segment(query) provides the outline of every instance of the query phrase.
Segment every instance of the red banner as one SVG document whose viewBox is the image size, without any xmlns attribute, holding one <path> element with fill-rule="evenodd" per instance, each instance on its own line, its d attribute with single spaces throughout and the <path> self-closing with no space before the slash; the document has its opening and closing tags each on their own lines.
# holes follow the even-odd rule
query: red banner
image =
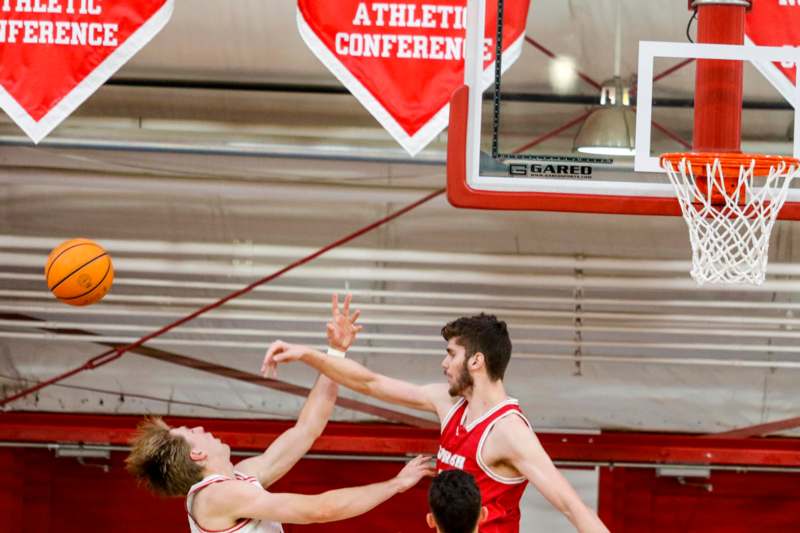
<svg viewBox="0 0 800 533">
<path fill-rule="evenodd" d="M 793 0 L 759 0 L 752 2 L 752 8 L 747 12 L 745 24 L 746 38 L 749 44 L 760 46 L 800 46 L 800 2 Z M 756 65 L 769 80 L 789 102 L 794 102 L 795 68 L 794 64 L 772 63 L 757 63 Z"/>
<path fill-rule="evenodd" d="M 172 13 L 174 0 L 0 0 L 0 106 L 26 133 L 34 142 L 38 142 L 61 122 L 158 33 L 168 21 Z"/>
<path fill-rule="evenodd" d="M 403 147 L 409 154 L 414 155 L 423 148 L 447 126 L 450 96 L 464 82 L 464 62 L 466 11 L 466 0 L 412 0 L 401 3 L 351 0 L 298 0 L 298 26 L 302 38 L 317 57 Z M 519 56 L 523 43 L 529 0 L 504 0 L 503 68 L 510 66 Z M 493 81 L 493 68 L 497 14 L 497 3 L 490 0 L 487 5 L 484 51 L 487 88 Z"/>
</svg>

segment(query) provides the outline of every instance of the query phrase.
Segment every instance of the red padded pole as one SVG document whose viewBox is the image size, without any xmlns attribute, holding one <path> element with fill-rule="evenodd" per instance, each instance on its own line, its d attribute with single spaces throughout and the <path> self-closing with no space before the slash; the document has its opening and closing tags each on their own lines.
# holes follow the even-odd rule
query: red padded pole
<svg viewBox="0 0 800 533">
<path fill-rule="evenodd" d="M 741 61 L 717 60 L 698 60 L 696 70 L 693 147 L 694 152 L 740 152 L 743 69 Z M 697 39 L 698 43 L 743 45 L 745 14 L 750 2 L 743 0 L 695 0 L 691 5 L 697 9 L 698 25 Z"/>
</svg>

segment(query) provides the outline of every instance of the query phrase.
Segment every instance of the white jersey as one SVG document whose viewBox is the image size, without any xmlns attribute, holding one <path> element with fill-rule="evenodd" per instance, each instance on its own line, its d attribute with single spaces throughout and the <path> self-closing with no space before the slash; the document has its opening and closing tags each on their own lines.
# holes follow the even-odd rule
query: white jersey
<svg viewBox="0 0 800 533">
<path fill-rule="evenodd" d="M 195 520 L 191 512 L 194 498 L 199 491 L 212 484 L 232 480 L 234 479 L 248 482 L 255 485 L 264 490 L 262 486 L 255 477 L 246 475 L 235 471 L 234 478 L 218 474 L 207 476 L 191 487 L 187 496 L 186 505 L 190 530 L 193 533 L 283 533 L 283 529 L 280 523 L 263 521 L 251 519 L 242 519 L 228 529 L 211 531 L 202 528 Z"/>
</svg>

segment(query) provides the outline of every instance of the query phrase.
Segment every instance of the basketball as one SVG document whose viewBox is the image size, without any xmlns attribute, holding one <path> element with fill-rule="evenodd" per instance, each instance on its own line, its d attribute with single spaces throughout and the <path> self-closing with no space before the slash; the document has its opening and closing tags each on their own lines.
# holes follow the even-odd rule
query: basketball
<svg viewBox="0 0 800 533">
<path fill-rule="evenodd" d="M 45 268 L 45 278 L 49 289 L 59 300 L 70 305 L 79 306 L 89 305 L 101 300 L 109 290 L 113 282 L 114 272 L 111 259 L 107 252 L 99 245 L 93 241 L 81 238 L 65 241 L 51 251 L 48 257 Z"/>
</svg>

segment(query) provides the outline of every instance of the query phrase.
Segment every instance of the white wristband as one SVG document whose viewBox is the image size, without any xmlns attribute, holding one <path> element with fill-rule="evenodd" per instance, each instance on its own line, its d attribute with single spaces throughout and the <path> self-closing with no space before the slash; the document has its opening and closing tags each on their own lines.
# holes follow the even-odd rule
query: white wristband
<svg viewBox="0 0 800 533">
<path fill-rule="evenodd" d="M 346 352 L 338 350 L 334 348 L 330 347 L 328 347 L 327 351 L 327 355 L 334 357 L 345 358 L 346 356 Z"/>
</svg>

